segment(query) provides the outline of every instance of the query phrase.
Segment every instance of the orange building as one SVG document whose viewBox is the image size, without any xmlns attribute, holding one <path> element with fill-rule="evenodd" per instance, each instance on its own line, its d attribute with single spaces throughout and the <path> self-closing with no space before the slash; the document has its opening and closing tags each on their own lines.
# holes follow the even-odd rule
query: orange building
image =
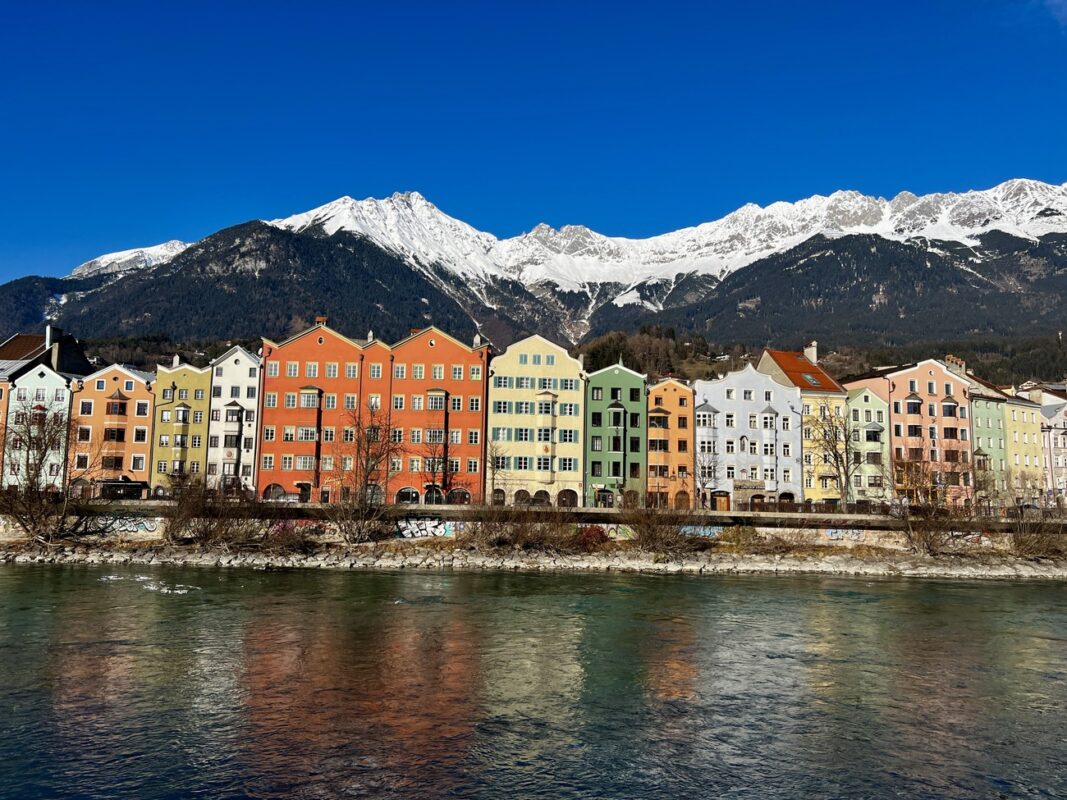
<svg viewBox="0 0 1067 800">
<path fill-rule="evenodd" d="M 420 502 L 429 503 L 479 504 L 483 502 L 485 434 L 489 348 L 476 337 L 473 347 L 464 344 L 434 327 L 417 331 L 392 347 L 390 363 L 388 386 L 382 388 L 381 395 L 389 405 L 389 423 L 393 436 L 402 446 L 390 469 L 385 494 L 390 502 Z M 374 391 L 374 377 L 369 377 L 367 391 Z"/>
<path fill-rule="evenodd" d="M 661 508 L 690 509 L 696 495 L 694 488 L 695 445 L 694 402 L 693 389 L 680 381 L 670 377 L 650 387 L 648 397 L 648 445 L 647 449 L 648 469 L 648 505 Z"/>
<path fill-rule="evenodd" d="M 70 483 L 73 490 L 83 495 L 116 499 L 140 499 L 147 495 L 151 468 L 154 390 L 155 375 L 120 365 L 113 365 L 103 368 L 78 381 L 73 394 L 72 415 L 73 440 L 70 445 Z"/>
<path fill-rule="evenodd" d="M 363 350 L 361 344 L 327 327 L 325 317 L 318 317 L 314 326 L 280 343 L 264 339 L 263 351 L 260 453 L 257 490 L 260 497 L 272 500 L 295 498 L 305 502 L 328 500 L 328 489 L 321 470 L 323 449 L 331 447 L 338 432 L 347 429 L 346 420 L 357 411 Z"/>
<path fill-rule="evenodd" d="M 420 330 L 393 346 L 368 336 L 366 340 L 352 340 L 329 328 L 320 316 L 313 327 L 279 344 L 264 339 L 260 468 L 257 489 L 262 498 L 325 502 L 336 499 L 345 491 L 346 477 L 366 461 L 366 442 L 387 436 L 390 446 L 379 449 L 387 461 L 367 480 L 366 491 L 386 503 L 482 502 L 488 345 L 466 346 L 434 327 Z"/>
</svg>

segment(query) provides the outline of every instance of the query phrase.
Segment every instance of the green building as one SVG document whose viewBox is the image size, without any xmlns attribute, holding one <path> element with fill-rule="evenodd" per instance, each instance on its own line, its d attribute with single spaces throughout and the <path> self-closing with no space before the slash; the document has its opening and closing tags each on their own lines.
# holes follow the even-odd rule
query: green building
<svg viewBox="0 0 1067 800">
<path fill-rule="evenodd" d="M 850 486 L 847 495 L 847 503 L 868 504 L 885 503 L 892 499 L 893 486 L 890 459 L 889 432 L 889 404 L 868 387 L 849 389 L 847 404 L 849 419 L 847 428 L 852 456 L 849 465 Z"/>
<path fill-rule="evenodd" d="M 585 503 L 592 506 L 615 507 L 643 502 L 646 490 L 647 462 L 646 458 L 647 418 L 646 376 L 625 367 L 620 363 L 589 374 L 586 389 L 586 430 L 584 467 Z"/>
</svg>

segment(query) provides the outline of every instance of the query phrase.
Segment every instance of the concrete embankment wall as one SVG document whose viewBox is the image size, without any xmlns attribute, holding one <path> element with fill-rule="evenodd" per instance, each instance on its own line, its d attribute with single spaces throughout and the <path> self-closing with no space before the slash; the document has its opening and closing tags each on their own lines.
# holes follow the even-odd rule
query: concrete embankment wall
<svg viewBox="0 0 1067 800">
<path fill-rule="evenodd" d="M 796 545 L 830 545 L 845 548 L 872 546 L 894 550 L 908 550 L 902 521 L 891 517 L 875 515 L 824 515 L 804 513 L 739 512 L 701 512 L 684 514 L 678 521 L 687 533 L 715 538 L 732 529 L 748 528 L 765 537 L 776 537 Z M 114 542 L 158 542 L 163 540 L 168 518 L 174 511 L 175 501 L 112 502 L 92 509 L 100 517 L 101 538 Z M 398 540 L 459 536 L 487 513 L 484 508 L 464 506 L 389 507 L 386 512 L 386 523 L 392 527 Z M 512 514 L 528 519 L 532 513 L 579 527 L 592 526 L 600 528 L 611 538 L 626 539 L 632 535 L 625 512 L 615 509 L 583 509 L 493 509 L 494 516 Z M 327 511 L 319 504 L 288 504 L 250 506 L 244 511 L 267 527 L 290 523 L 314 527 L 326 541 L 333 539 Z M 1005 550 L 1010 544 L 1011 523 L 973 520 L 958 522 L 955 539 L 961 544 L 979 549 Z M 12 520 L 0 517 L 0 541 L 16 541 L 24 537 Z"/>
</svg>

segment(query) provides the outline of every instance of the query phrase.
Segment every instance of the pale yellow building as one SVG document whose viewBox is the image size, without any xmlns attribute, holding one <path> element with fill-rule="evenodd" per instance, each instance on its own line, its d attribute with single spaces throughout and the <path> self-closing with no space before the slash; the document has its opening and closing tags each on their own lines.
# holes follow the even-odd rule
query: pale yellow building
<svg viewBox="0 0 1067 800">
<path fill-rule="evenodd" d="M 513 344 L 491 362 L 488 396 L 486 495 L 493 504 L 524 504 L 577 506 L 583 496 L 583 453 L 586 374 L 581 360 L 572 358 L 565 349 L 538 335 L 534 335 Z"/>
<path fill-rule="evenodd" d="M 1005 450 L 1007 466 L 1005 470 L 1007 503 L 1041 503 L 1044 471 L 1041 429 L 1041 406 L 1024 398 L 1008 395 L 1008 400 L 1003 405 Z"/>
<path fill-rule="evenodd" d="M 801 407 L 794 410 L 802 428 L 803 470 L 803 489 L 805 501 L 835 504 L 846 501 L 848 488 L 840 484 L 848 479 L 845 474 L 843 455 L 848 446 L 847 391 L 818 364 L 817 343 L 813 341 L 801 352 L 765 350 L 755 369 L 785 384 L 799 388 L 801 395 Z"/>
</svg>

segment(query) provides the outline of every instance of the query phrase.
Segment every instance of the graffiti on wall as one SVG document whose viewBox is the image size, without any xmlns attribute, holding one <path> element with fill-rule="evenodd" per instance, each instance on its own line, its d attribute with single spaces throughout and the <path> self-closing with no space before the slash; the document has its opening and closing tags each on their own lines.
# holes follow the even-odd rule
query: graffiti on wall
<svg viewBox="0 0 1067 800">
<path fill-rule="evenodd" d="M 723 530 L 723 526 L 701 525 L 690 525 L 681 527 L 681 531 L 684 535 L 711 538 L 716 538 L 722 535 Z"/>
<path fill-rule="evenodd" d="M 105 515 L 100 517 L 94 522 L 94 526 L 101 532 L 129 534 L 156 534 L 160 528 L 160 520 L 156 518 L 130 517 L 122 517 Z"/>
<path fill-rule="evenodd" d="M 438 518 L 418 518 L 414 519 L 401 519 L 396 521 L 396 538 L 405 538 L 448 537 L 453 537 L 464 529 L 464 523 L 460 521 L 442 520 Z"/>
<path fill-rule="evenodd" d="M 833 541 L 849 541 L 857 542 L 865 540 L 865 531 L 858 529 L 831 528 L 825 531 L 827 538 Z"/>
</svg>

